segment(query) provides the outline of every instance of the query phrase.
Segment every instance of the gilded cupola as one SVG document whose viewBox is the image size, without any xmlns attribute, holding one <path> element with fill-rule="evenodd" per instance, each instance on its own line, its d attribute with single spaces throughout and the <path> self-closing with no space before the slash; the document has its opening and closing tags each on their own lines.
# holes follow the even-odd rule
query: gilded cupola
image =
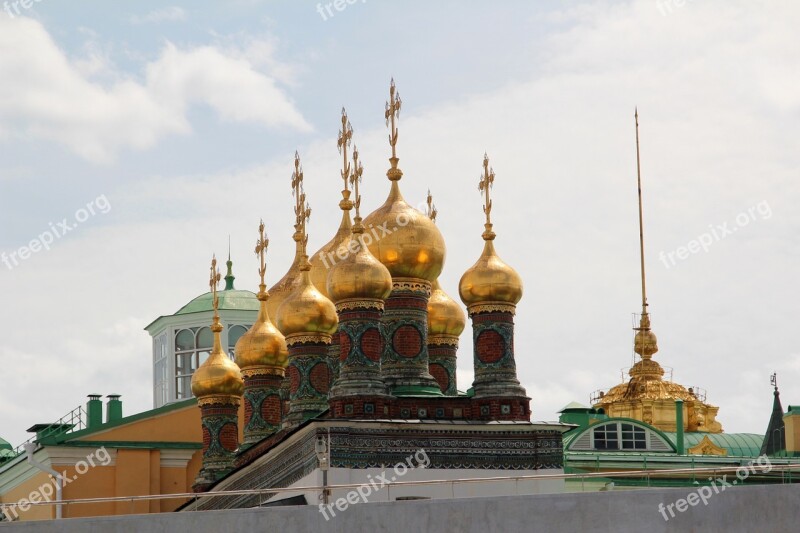
<svg viewBox="0 0 800 533">
<path fill-rule="evenodd" d="M 247 368 L 260 366 L 285 368 L 288 363 L 288 352 L 285 339 L 272 322 L 268 310 L 269 293 L 266 288 L 265 279 L 266 267 L 265 256 L 269 241 L 264 232 L 263 220 L 259 226 L 259 238 L 256 244 L 255 251 L 260 260 L 259 274 L 260 278 L 259 291 L 257 295 L 260 305 L 258 315 L 254 324 L 237 342 L 235 348 L 235 361 L 242 370 Z"/>
<path fill-rule="evenodd" d="M 364 246 L 364 228 L 360 214 L 360 202 L 359 185 L 364 170 L 358 159 L 358 151 L 356 147 L 353 153 L 353 168 L 351 173 L 345 157 L 344 171 L 343 175 L 348 176 L 354 191 L 356 215 L 351 235 L 348 242 L 348 256 L 332 266 L 328 280 L 328 291 L 332 300 L 337 304 L 349 300 L 357 301 L 372 300 L 385 300 L 391 292 L 392 286 L 392 279 L 389 270 L 369 252 L 368 246 Z"/>
<path fill-rule="evenodd" d="M 396 154 L 396 145 L 398 138 L 398 130 L 396 125 L 402 102 L 392 79 L 390 90 L 390 100 L 386 103 L 385 116 L 387 124 L 390 125 L 390 143 L 392 148 L 391 167 L 386 173 L 391 183 L 389 196 L 384 204 L 369 215 L 363 221 L 366 233 L 372 235 L 368 244 L 370 252 L 386 266 L 393 277 L 424 279 L 431 282 L 437 279 L 443 268 L 446 252 L 444 240 L 436 225 L 425 215 L 407 203 L 400 192 L 399 182 L 403 174 L 398 167 L 399 160 Z"/>
<path fill-rule="evenodd" d="M 292 181 L 295 200 L 296 227 L 300 236 L 301 261 L 299 267 L 299 282 L 292 292 L 284 299 L 277 312 L 277 327 L 285 337 L 298 334 L 318 334 L 330 335 L 335 332 L 338 324 L 338 318 L 334 304 L 317 289 L 311 281 L 310 272 L 311 267 L 306 252 L 308 237 L 306 233 L 306 224 L 311 212 L 307 204 L 303 187 L 303 174 L 298 153 L 295 156 L 295 170 Z"/>
<path fill-rule="evenodd" d="M 211 329 L 213 333 L 213 348 L 207 360 L 193 373 L 191 381 L 191 388 L 195 397 L 200 398 L 211 396 L 241 396 L 243 392 L 243 381 L 239 366 L 222 350 L 220 334 L 223 329 L 218 312 L 218 306 L 217 285 L 221 279 L 217 266 L 216 258 L 214 257 L 211 264 L 211 272 L 210 283 L 214 313 Z"/>
<path fill-rule="evenodd" d="M 431 295 L 428 301 L 428 330 L 429 336 L 438 335 L 457 337 L 463 332 L 466 324 L 466 317 L 462 307 L 445 292 L 437 279 L 432 285 Z M 427 199 L 427 207 L 426 214 L 431 221 L 435 223 L 438 211 L 433 203 L 433 199 L 429 189 Z"/>
<path fill-rule="evenodd" d="M 311 269 L 311 279 L 317 289 L 324 295 L 332 299 L 328 291 L 327 284 L 328 276 L 332 266 L 342 259 L 348 253 L 347 248 L 351 235 L 352 225 L 350 213 L 354 205 L 351 195 L 349 177 L 352 172 L 347 161 L 347 150 L 351 142 L 353 131 L 344 108 L 342 108 L 342 127 L 338 137 L 337 144 L 339 151 L 343 157 L 343 169 L 340 173 L 344 183 L 342 191 L 342 198 L 339 202 L 339 206 L 343 213 L 340 225 L 333 238 L 310 257 Z"/>
<path fill-rule="evenodd" d="M 463 274 L 459 286 L 459 293 L 462 300 L 468 307 L 480 304 L 489 304 L 516 305 L 521 298 L 523 291 L 523 285 L 522 280 L 516 270 L 502 261 L 497 254 L 494 247 L 494 240 L 496 235 L 492 229 L 491 217 L 492 203 L 490 193 L 495 177 L 494 171 L 490 169 L 488 156 L 484 155 L 484 172 L 480 182 L 479 188 L 485 195 L 484 213 L 486 218 L 485 229 L 482 235 L 485 242 L 483 252 L 475 264 Z"/>
</svg>

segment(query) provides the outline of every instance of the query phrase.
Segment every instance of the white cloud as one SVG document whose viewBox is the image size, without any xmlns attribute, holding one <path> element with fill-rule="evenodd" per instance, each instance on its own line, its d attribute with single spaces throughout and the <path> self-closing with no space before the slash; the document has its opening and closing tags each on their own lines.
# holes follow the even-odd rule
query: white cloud
<svg viewBox="0 0 800 533">
<path fill-rule="evenodd" d="M 41 24 L 33 19 L 0 17 L 0 80 L 0 131 L 13 131 L 18 138 L 49 140 L 63 144 L 82 157 L 97 162 L 108 162 L 122 149 L 146 149 L 165 136 L 192 132 L 186 114 L 190 105 L 207 104 L 224 120 L 259 123 L 269 127 L 284 126 L 299 130 L 310 130 L 308 124 L 273 78 L 257 70 L 244 57 L 234 58 L 213 47 L 181 49 L 167 42 L 159 58 L 147 64 L 145 80 L 142 84 L 117 72 L 115 81 L 107 87 L 87 78 L 101 71 L 109 78 L 109 62 L 94 47 L 87 60 L 70 61 L 58 47 Z"/>
<path fill-rule="evenodd" d="M 160 23 L 166 21 L 182 21 L 186 19 L 186 11 L 180 7 L 174 6 L 168 7 L 152 11 L 143 16 L 134 15 L 130 17 L 131 23 L 135 25 L 149 23 Z"/>
</svg>

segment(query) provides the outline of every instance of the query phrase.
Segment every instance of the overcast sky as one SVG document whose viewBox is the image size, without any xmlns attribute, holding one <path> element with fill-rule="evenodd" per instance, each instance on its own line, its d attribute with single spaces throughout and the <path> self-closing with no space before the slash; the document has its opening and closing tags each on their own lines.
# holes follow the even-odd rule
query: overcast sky
<svg viewBox="0 0 800 533">
<path fill-rule="evenodd" d="M 772 401 L 769 374 L 777 370 L 784 404 L 800 403 L 800 352 L 797 345 L 800 175 L 800 7 L 793 1 L 651 0 L 617 2 L 358 1 L 330 11 L 313 1 L 121 2 L 43 0 L 0 14 L 0 231 L 2 312 L 0 436 L 18 445 L 32 424 L 53 421 L 84 401 L 87 393 L 122 393 L 126 415 L 152 408 L 151 344 L 143 326 L 205 292 L 210 254 L 224 255 L 230 233 L 238 288 L 257 290 L 257 262 L 252 250 L 261 216 L 271 237 L 267 275 L 271 284 L 286 272 L 293 254 L 290 178 L 295 148 L 301 153 L 311 207 L 310 250 L 315 250 L 332 236 L 339 222 L 340 159 L 335 146 L 342 105 L 347 107 L 364 164 L 364 213 L 380 205 L 387 194 L 388 145 L 382 110 L 392 75 L 403 99 L 398 150 L 406 200 L 417 205 L 431 188 L 449 249 L 441 284 L 456 299 L 458 278 L 480 255 L 483 217 L 477 184 L 485 150 L 496 173 L 493 214 L 499 255 L 522 274 L 526 289 L 517 314 L 516 356 L 519 376 L 531 397 L 535 420 L 556 420 L 558 410 L 572 400 L 588 404 L 590 392 L 615 386 L 632 361 L 632 314 L 640 309 L 634 111 L 639 106 L 649 302 L 660 350 L 655 357 L 683 385 L 705 388 L 726 432 L 765 432 Z M 472 378 L 472 343 L 468 328 L 459 348 L 459 389 L 468 389 Z"/>
</svg>

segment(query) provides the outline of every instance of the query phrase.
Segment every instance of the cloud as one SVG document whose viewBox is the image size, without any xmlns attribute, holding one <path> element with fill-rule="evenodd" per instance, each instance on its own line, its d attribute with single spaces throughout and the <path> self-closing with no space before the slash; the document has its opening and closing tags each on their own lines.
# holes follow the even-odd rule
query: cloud
<svg viewBox="0 0 800 533">
<path fill-rule="evenodd" d="M 157 59 L 146 65 L 143 83 L 117 72 L 109 75 L 110 63 L 93 46 L 87 59 L 71 61 L 58 47 L 41 24 L 33 19 L 0 17 L 0 89 L 0 132 L 29 140 L 47 140 L 62 144 L 83 158 L 100 163 L 111 162 L 119 151 L 124 149 L 145 150 L 167 135 L 187 134 L 192 131 L 187 116 L 190 105 L 207 105 L 223 120 L 238 122 L 254 122 L 271 128 L 286 127 L 307 132 L 311 128 L 274 78 L 258 70 L 244 57 L 233 57 L 214 47 L 180 48 L 167 42 Z M 105 85 L 88 78 L 98 72 L 115 80 Z"/>
<path fill-rule="evenodd" d="M 131 23 L 135 25 L 150 23 L 160 23 L 166 21 L 182 21 L 186 19 L 186 11 L 180 7 L 174 6 L 168 7 L 152 11 L 143 16 L 133 15 L 130 18 Z"/>
</svg>

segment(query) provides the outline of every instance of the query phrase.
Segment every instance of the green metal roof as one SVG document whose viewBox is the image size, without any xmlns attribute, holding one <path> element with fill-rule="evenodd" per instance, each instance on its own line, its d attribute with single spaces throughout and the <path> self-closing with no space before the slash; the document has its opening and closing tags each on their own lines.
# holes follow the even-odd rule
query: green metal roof
<svg viewBox="0 0 800 533">
<path fill-rule="evenodd" d="M 698 445 L 706 435 L 714 444 L 727 450 L 728 456 L 749 457 L 755 458 L 759 456 L 764 439 L 763 435 L 748 433 L 715 433 L 693 432 L 686 432 L 684 435 L 685 449 Z M 672 432 L 664 432 L 671 442 L 676 443 L 676 433 Z"/>
<path fill-rule="evenodd" d="M 5 440 L 1 438 L 0 439 L 0 450 L 13 450 L 13 447 Z"/>
<path fill-rule="evenodd" d="M 224 290 L 218 292 L 220 310 L 234 310 L 259 311 L 259 301 L 254 293 L 246 290 Z M 175 313 L 175 315 L 183 315 L 192 313 L 213 311 L 212 294 L 208 292 L 195 298 Z"/>
</svg>

